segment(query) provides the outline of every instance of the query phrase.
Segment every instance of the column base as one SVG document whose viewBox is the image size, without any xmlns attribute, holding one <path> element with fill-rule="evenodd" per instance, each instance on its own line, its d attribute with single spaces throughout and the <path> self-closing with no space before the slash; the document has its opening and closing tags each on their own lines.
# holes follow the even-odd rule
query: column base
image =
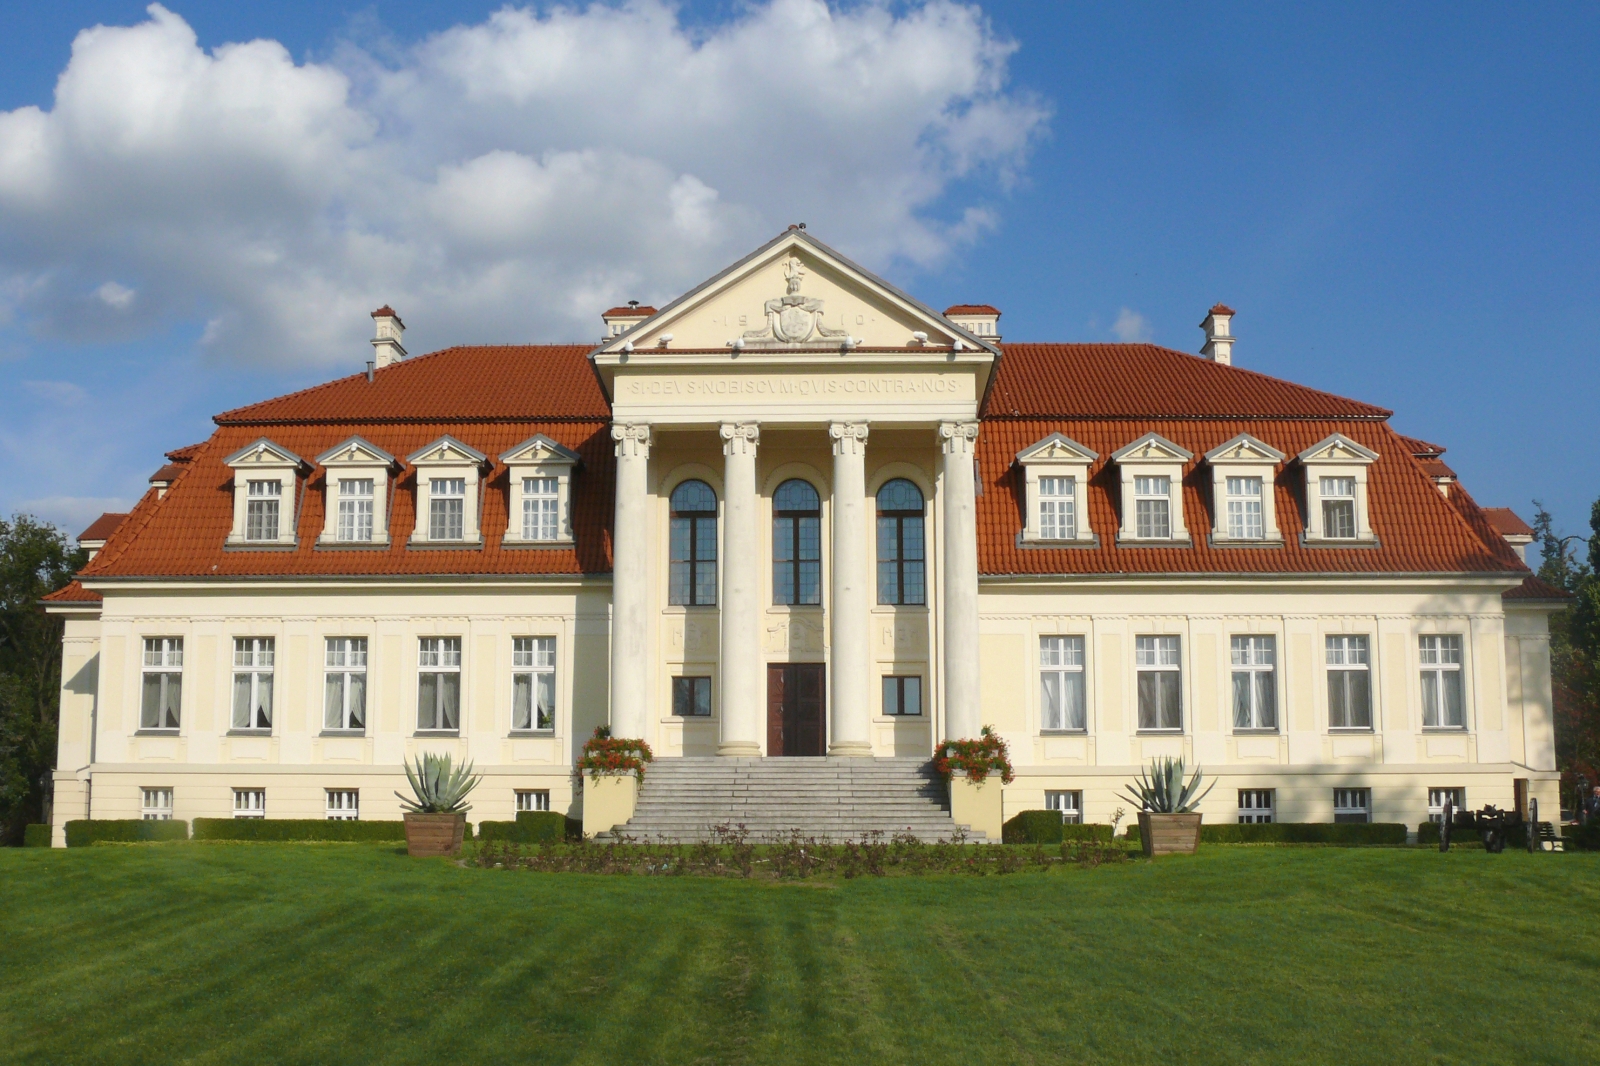
<svg viewBox="0 0 1600 1066">
<path fill-rule="evenodd" d="M 719 743 L 715 754 L 720 757 L 737 757 L 758 758 L 762 756 L 760 745 L 753 742 L 734 742 Z"/>
<path fill-rule="evenodd" d="M 867 758 L 874 757 L 873 749 L 869 743 L 862 741 L 842 741 L 830 745 L 827 753 L 829 757 Z"/>
</svg>

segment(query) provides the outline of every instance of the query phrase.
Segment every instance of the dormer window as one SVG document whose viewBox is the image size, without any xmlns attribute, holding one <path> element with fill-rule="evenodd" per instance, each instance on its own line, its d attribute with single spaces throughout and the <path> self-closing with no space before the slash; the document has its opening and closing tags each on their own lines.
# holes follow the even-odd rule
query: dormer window
<svg viewBox="0 0 1600 1066">
<path fill-rule="evenodd" d="M 224 463 L 234 471 L 234 502 L 232 527 L 226 542 L 228 547 L 238 549 L 285 549 L 294 547 L 299 475 L 305 464 L 297 455 L 263 438 L 225 459 Z"/>
<path fill-rule="evenodd" d="M 509 520 L 503 543 L 515 547 L 541 547 L 569 545 L 573 542 L 571 522 L 571 497 L 572 475 L 580 459 L 576 453 L 541 433 L 521 443 L 499 456 L 499 460 L 508 467 L 510 495 L 508 510 Z"/>
<path fill-rule="evenodd" d="M 481 477 L 487 456 L 450 436 L 444 436 L 409 456 L 407 460 L 417 468 L 417 520 L 410 541 L 415 546 L 474 547 L 481 544 L 480 517 Z"/>
<path fill-rule="evenodd" d="M 1298 456 L 1306 471 L 1306 529 L 1303 541 L 1309 545 L 1372 545 L 1378 542 L 1371 525 L 1367 487 L 1368 467 L 1379 458 L 1376 452 L 1336 432 Z"/>
<path fill-rule="evenodd" d="M 1190 540 L 1183 513 L 1182 482 L 1184 466 L 1194 455 L 1179 445 L 1151 432 L 1114 452 L 1110 458 L 1118 465 L 1121 475 L 1122 525 L 1117 538 L 1119 544 L 1188 544 Z"/>
<path fill-rule="evenodd" d="M 1021 539 L 1023 543 L 1094 544 L 1094 536 L 1090 529 L 1084 496 L 1090 465 L 1099 457 L 1096 453 L 1059 433 L 1054 433 L 1017 454 L 1017 461 L 1023 467 L 1026 517 Z"/>
<path fill-rule="evenodd" d="M 1278 465 L 1286 459 L 1285 453 L 1247 434 L 1241 434 L 1204 454 L 1212 474 L 1214 522 L 1211 537 L 1212 545 L 1253 547 L 1282 545 L 1282 536 L 1275 516 L 1274 489 Z"/>
<path fill-rule="evenodd" d="M 445 479 L 435 478 L 430 480 L 429 505 L 429 539 L 435 541 L 458 541 L 463 539 L 466 490 L 466 479 Z"/>
<path fill-rule="evenodd" d="M 316 462 L 324 468 L 326 492 L 324 528 L 318 540 L 319 548 L 342 548 L 355 549 L 387 546 L 389 542 L 388 511 L 390 478 L 395 464 L 394 456 L 359 437 L 352 437 L 317 457 Z"/>
</svg>

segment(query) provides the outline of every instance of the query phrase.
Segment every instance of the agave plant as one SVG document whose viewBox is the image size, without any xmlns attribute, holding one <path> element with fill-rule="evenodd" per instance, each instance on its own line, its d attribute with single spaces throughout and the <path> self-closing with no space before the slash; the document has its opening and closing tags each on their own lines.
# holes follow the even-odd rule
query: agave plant
<svg viewBox="0 0 1600 1066">
<path fill-rule="evenodd" d="M 1214 786 L 1215 781 L 1204 792 L 1197 795 L 1202 779 L 1201 769 L 1197 767 L 1188 783 L 1184 782 L 1184 765 L 1181 758 L 1162 757 L 1153 759 L 1150 768 L 1133 784 L 1127 787 L 1130 798 L 1139 803 L 1142 810 L 1153 813 L 1187 813 L 1193 810 Z"/>
<path fill-rule="evenodd" d="M 455 767 L 449 754 L 424 753 L 415 758 L 415 765 L 404 764 L 407 777 L 414 794 L 414 799 L 395 793 L 408 813 L 464 813 L 472 808 L 465 802 L 467 795 L 481 782 L 481 776 L 473 773 L 473 763 L 469 760 L 464 766 Z"/>
</svg>

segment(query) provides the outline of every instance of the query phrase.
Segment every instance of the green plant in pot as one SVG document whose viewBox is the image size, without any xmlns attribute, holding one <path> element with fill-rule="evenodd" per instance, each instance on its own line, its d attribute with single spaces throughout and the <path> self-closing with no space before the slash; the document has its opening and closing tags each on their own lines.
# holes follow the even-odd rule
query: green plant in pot
<svg viewBox="0 0 1600 1066">
<path fill-rule="evenodd" d="M 1201 793 L 1202 773 L 1198 766 L 1186 782 L 1184 764 L 1181 758 L 1161 757 L 1153 759 L 1150 766 L 1127 790 L 1131 798 L 1141 806 L 1138 815 L 1142 850 L 1147 857 L 1172 853 L 1194 853 L 1197 849 L 1202 818 L 1196 808 L 1214 786 L 1214 782 Z"/>
<path fill-rule="evenodd" d="M 457 767 L 449 754 L 424 753 L 403 766 L 414 797 L 395 793 L 405 810 L 404 819 L 408 853 L 413 856 L 455 855 L 459 853 L 464 835 L 466 812 L 471 809 L 465 799 L 481 781 L 481 776 L 474 774 L 472 762 Z"/>
</svg>

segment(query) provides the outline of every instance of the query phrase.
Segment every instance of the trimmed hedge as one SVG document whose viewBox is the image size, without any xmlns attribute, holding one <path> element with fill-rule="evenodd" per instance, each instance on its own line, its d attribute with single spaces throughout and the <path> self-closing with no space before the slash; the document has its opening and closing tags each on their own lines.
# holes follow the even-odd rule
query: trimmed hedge
<svg viewBox="0 0 1600 1066">
<path fill-rule="evenodd" d="M 1060 812 L 1052 810 L 1031 810 L 1020 812 L 1002 826 L 1002 842 L 1008 844 L 1056 844 L 1066 841 L 1096 841 L 1109 843 L 1112 838 L 1111 826 L 1095 824 L 1074 824 L 1064 823 Z"/>
<path fill-rule="evenodd" d="M 1389 845 L 1406 843 L 1407 827 L 1400 823 L 1279 823 L 1262 823 L 1201 825 L 1201 838 L 1202 843 L 1316 843 L 1346 845 Z M 1137 844 L 1141 839 L 1139 826 L 1136 820 L 1128 828 L 1127 841 Z"/>
<path fill-rule="evenodd" d="M 68 821 L 65 826 L 66 843 L 69 848 L 86 846 L 99 842 L 137 842 L 187 840 L 189 835 L 189 823 L 180 820 L 104 819 Z"/>
<path fill-rule="evenodd" d="M 1452 828 L 1451 839 L 1451 846 L 1482 846 L 1482 839 L 1477 828 L 1457 825 Z M 1429 821 L 1419 824 L 1417 828 L 1417 844 L 1437 847 L 1440 839 L 1440 824 Z M 1527 827 L 1525 823 L 1519 823 L 1506 827 L 1506 848 L 1526 850 L 1527 844 Z"/>
<path fill-rule="evenodd" d="M 536 812 L 524 811 L 518 813 L 515 821 L 487 821 L 479 824 L 478 839 L 485 841 L 497 841 L 509 843 L 561 843 L 576 836 L 581 838 L 581 823 L 558 812 Z"/>
<path fill-rule="evenodd" d="M 1565 826 L 1564 847 L 1571 850 L 1590 851 L 1600 851 L 1600 819 L 1592 818 L 1583 826 Z"/>
<path fill-rule="evenodd" d="M 405 837 L 403 820 L 393 820 L 257 819 L 214 818 L 195 818 L 194 823 L 194 840 L 270 841 L 403 841 Z M 472 828 L 468 825 L 468 839 Z"/>
<path fill-rule="evenodd" d="M 51 825 L 36 823 L 26 825 L 24 836 L 24 847 L 43 847 L 47 848 L 51 846 Z"/>
</svg>

